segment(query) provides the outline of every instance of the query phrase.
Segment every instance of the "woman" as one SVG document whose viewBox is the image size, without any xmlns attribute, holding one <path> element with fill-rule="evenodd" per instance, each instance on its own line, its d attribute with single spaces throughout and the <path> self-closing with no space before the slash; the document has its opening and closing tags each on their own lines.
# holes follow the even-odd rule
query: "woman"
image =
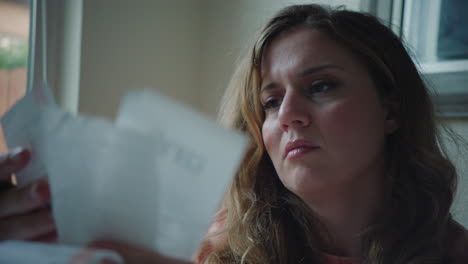
<svg viewBox="0 0 468 264">
<path fill-rule="evenodd" d="M 222 114 L 223 121 L 231 127 L 244 131 L 251 138 L 251 144 L 218 214 L 197 256 L 199 263 L 420 263 L 468 263 L 468 236 L 466 231 L 453 220 L 449 212 L 456 184 L 456 173 L 452 164 L 441 151 L 431 101 L 424 83 L 400 41 L 392 32 L 371 16 L 345 10 L 330 10 L 317 5 L 301 5 L 284 8 L 267 23 L 250 53 L 239 67 L 226 94 Z M 184 263 L 150 251 L 112 242 L 97 242 L 95 246 L 118 250 L 129 263 Z"/>
<path fill-rule="evenodd" d="M 453 252 L 458 247 L 468 249 L 466 231 L 453 221 L 449 212 L 456 184 L 456 172 L 451 162 L 445 158 L 439 147 L 440 142 L 434 119 L 433 108 L 425 84 L 401 42 L 391 31 L 371 16 L 350 11 L 328 10 L 316 5 L 291 6 L 281 11 L 270 20 L 262 31 L 251 53 L 240 67 L 227 95 L 223 116 L 230 126 L 247 132 L 251 136 L 252 144 L 234 181 L 225 203 L 225 217 L 217 220 L 223 227 L 218 235 L 206 241 L 200 259 L 208 263 L 238 262 L 253 263 L 330 263 L 339 259 L 331 255 L 347 256 L 348 263 L 468 263 L 465 251 Z"/>
</svg>

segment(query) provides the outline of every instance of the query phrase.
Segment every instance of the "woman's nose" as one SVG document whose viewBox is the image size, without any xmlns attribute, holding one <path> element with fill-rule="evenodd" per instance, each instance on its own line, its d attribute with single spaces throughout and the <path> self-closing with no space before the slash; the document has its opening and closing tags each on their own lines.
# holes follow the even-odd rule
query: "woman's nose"
<svg viewBox="0 0 468 264">
<path fill-rule="evenodd" d="M 308 110 L 306 99 L 301 97 L 300 95 L 294 94 L 289 94 L 284 97 L 279 110 L 278 117 L 281 129 L 286 132 L 292 127 L 307 127 L 310 123 L 310 114 Z"/>
</svg>

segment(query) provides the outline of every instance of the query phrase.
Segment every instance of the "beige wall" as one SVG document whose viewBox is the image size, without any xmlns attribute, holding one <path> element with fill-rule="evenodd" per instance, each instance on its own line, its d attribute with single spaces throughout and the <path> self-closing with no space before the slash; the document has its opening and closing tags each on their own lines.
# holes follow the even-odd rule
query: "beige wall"
<svg viewBox="0 0 468 264">
<path fill-rule="evenodd" d="M 200 53 L 200 24 L 201 8 L 200 1 L 195 0 L 148 1 L 108 0 L 85 0 L 83 8 L 82 52 L 79 111 L 109 117 L 114 116 L 121 97 L 126 91 L 133 88 L 154 87 L 165 93 L 193 106 L 198 106 L 198 99 L 200 95 L 198 90 L 199 84 L 198 64 Z"/>
</svg>

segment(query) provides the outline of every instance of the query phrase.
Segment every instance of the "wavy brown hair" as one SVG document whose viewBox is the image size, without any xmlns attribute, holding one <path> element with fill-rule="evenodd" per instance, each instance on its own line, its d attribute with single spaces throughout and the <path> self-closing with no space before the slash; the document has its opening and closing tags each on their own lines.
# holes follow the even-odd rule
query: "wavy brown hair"
<svg viewBox="0 0 468 264">
<path fill-rule="evenodd" d="M 426 85 L 400 39 L 372 15 L 311 4 L 290 6 L 280 11 L 265 25 L 252 49 L 238 67 L 225 95 L 221 113 L 221 120 L 230 127 L 244 131 L 250 138 L 250 145 L 223 204 L 223 219 L 216 219 L 224 223 L 225 243 L 216 246 L 205 259 L 205 263 L 324 263 L 320 251 L 329 246 L 326 230 L 312 211 L 298 196 L 286 189 L 280 181 L 264 148 L 261 131 L 264 115 L 259 98 L 261 62 L 265 49 L 280 34 L 301 27 L 320 31 L 339 43 L 355 56 L 366 68 L 382 98 L 392 102 L 391 114 L 398 120 L 399 129 L 386 138 L 386 191 L 388 195 L 378 219 L 363 235 L 362 263 L 389 264 L 446 263 L 444 259 L 446 226 L 451 220 L 450 210 L 456 185 L 456 170 L 441 149 L 441 142 L 435 119 L 433 106 Z"/>
</svg>

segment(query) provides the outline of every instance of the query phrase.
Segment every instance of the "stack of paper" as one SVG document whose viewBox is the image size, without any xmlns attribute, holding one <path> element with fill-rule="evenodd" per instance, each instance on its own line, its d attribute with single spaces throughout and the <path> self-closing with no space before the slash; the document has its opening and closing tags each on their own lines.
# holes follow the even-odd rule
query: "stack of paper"
<svg viewBox="0 0 468 264">
<path fill-rule="evenodd" d="M 97 264 L 106 263 L 106 261 L 113 261 L 112 263 L 120 264 L 124 263 L 123 259 L 115 253 L 107 250 L 86 249 L 68 246 L 37 243 L 14 241 L 9 241 L 0 243 L 0 263 L 23 264 Z"/>
<path fill-rule="evenodd" d="M 19 181 L 26 182 L 45 172 L 48 176 L 52 190 L 52 205 L 60 241 L 67 244 L 84 245 L 99 238 L 114 239 L 154 249 L 166 255 L 184 258 L 190 258 L 197 248 L 241 160 L 246 144 L 246 138 L 239 133 L 219 127 L 215 122 L 168 98 L 147 89 L 130 93 L 124 98 L 116 122 L 91 117 L 70 115 L 53 106 L 30 103 L 32 95 L 28 95 L 6 114 L 2 121 L 9 147 L 20 145 L 31 147 L 34 157 L 31 165 Z M 22 122 L 33 117 L 36 122 Z"/>
</svg>

